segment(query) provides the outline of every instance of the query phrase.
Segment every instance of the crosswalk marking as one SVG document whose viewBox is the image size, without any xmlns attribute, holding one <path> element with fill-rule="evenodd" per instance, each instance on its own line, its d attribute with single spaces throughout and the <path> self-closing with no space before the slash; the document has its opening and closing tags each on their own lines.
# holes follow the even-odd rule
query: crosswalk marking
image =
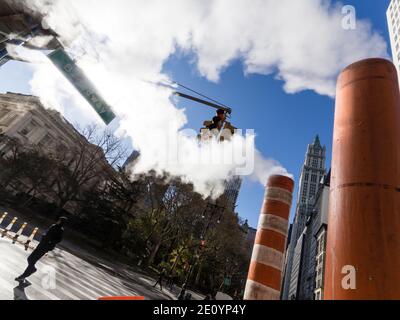
<svg viewBox="0 0 400 320">
<path fill-rule="evenodd" d="M 60 275 L 57 273 L 56 281 L 57 286 L 55 291 L 57 291 L 56 295 L 52 294 L 53 290 L 47 289 L 42 288 L 41 277 L 41 270 L 48 264 L 38 262 L 37 267 L 38 270 L 36 274 L 32 275 L 28 280 L 33 284 L 36 289 L 40 288 L 40 293 L 46 296 L 50 299 L 54 299 L 59 291 L 64 295 L 60 298 L 68 298 L 73 300 L 92 299 L 96 299 L 98 295 L 89 296 L 82 292 L 77 293 L 76 288 L 69 283 L 63 279 L 60 279 Z M 11 279 L 15 278 L 17 274 L 11 274 L 10 272 L 11 268 L 5 270 L 11 275 Z M 0 263 L 0 268 L 5 269 L 4 267 L 5 263 Z M 11 262 L 7 259 L 8 265 L 11 265 Z M 26 263 L 24 265 L 26 268 Z"/>
<path fill-rule="evenodd" d="M 11 290 L 19 285 L 18 284 L 18 283 L 13 280 L 16 276 L 11 267 L 7 268 L 6 264 L 0 263 L 0 268 L 2 277 L 0 277 L 1 284 L 2 288 L 6 288 Z M 48 299 L 53 300 L 59 300 L 61 299 L 46 290 L 39 290 L 40 287 L 41 289 L 41 284 L 32 279 L 28 280 L 33 284 L 28 288 L 31 290 L 35 291 L 35 295 L 44 296 Z M 11 278 L 11 281 L 9 281 L 3 280 L 3 278 L 6 274 L 10 280 Z"/>
<path fill-rule="evenodd" d="M 125 286 L 120 283 L 118 279 L 112 282 L 109 278 L 110 276 L 102 270 L 100 271 L 97 269 L 95 270 L 85 263 L 80 263 L 79 266 L 71 265 L 71 263 L 67 261 L 61 261 L 60 264 L 60 269 L 68 266 L 68 271 L 77 274 L 81 279 L 83 275 L 88 280 L 93 280 L 94 284 L 98 282 L 99 276 L 103 276 L 103 281 L 102 285 L 108 288 L 111 294 L 115 294 L 116 289 L 122 293 L 126 294 L 130 294 L 132 293 L 120 287 Z M 94 275 L 93 272 L 97 272 Z M 104 274 L 106 277 L 108 278 L 104 278 Z M 78 270 L 79 267 L 79 272 Z"/>
<path fill-rule="evenodd" d="M 66 299 L 79 300 L 86 299 L 93 300 L 103 296 L 130 295 L 137 295 L 133 290 L 128 290 L 124 284 L 118 279 L 110 275 L 103 270 L 94 267 L 69 253 L 57 250 L 56 256 L 51 253 L 36 265 L 38 271 L 27 280 L 33 284 L 25 289 L 26 297 L 33 296 L 37 299 L 50 299 L 55 300 Z M 0 286 L 10 291 L 10 298 L 13 290 L 17 287 L 18 283 L 14 281 L 15 277 L 20 274 L 27 265 L 26 259 L 29 253 L 25 252 L 22 247 L 13 245 L 5 240 L 0 241 L 0 254 L 3 258 L 0 261 Z M 44 289 L 41 282 L 43 274 L 41 271 L 50 266 L 56 269 L 56 289 Z M 66 263 L 62 260 L 58 262 L 56 258 L 60 256 L 69 262 Z M 17 260 L 17 267 L 14 266 Z M 85 271 L 78 271 L 79 268 Z"/>
<path fill-rule="evenodd" d="M 57 268 L 57 274 L 60 274 L 64 276 L 69 277 L 69 280 L 79 285 L 80 286 L 82 286 L 82 283 L 85 283 L 86 285 L 91 287 L 93 289 L 88 289 L 90 290 L 96 294 L 100 295 L 102 294 L 100 291 L 96 292 L 96 289 L 93 284 L 83 278 L 84 275 L 73 271 L 69 268 L 68 271 L 63 269 L 64 268 Z M 104 290 L 104 286 L 103 285 L 102 289 L 110 294 L 114 294 L 114 292 L 111 292 L 107 290 Z M 53 266 L 54 266 L 52 263 L 48 263 L 48 265 Z M 79 281 L 75 280 L 76 278 L 80 280 Z M 71 277 L 72 274 L 75 275 Z"/>
<path fill-rule="evenodd" d="M 74 292 L 79 292 L 83 296 L 89 299 L 96 299 L 100 296 L 105 295 L 99 292 L 94 292 L 94 291 L 84 287 L 79 283 L 78 283 L 76 279 L 82 280 L 84 274 L 78 274 L 75 272 L 71 272 L 71 268 L 68 268 L 68 275 L 66 270 L 61 269 L 63 265 L 62 263 L 59 264 L 49 263 L 48 258 L 47 261 L 39 262 L 38 265 L 41 266 L 49 265 L 55 267 L 57 271 L 57 282 L 60 282 L 64 284 L 64 286 L 69 287 Z M 97 282 L 103 289 L 104 282 L 100 281 L 99 282 L 100 278 L 97 278 Z M 114 295 L 117 293 L 113 291 L 108 293 L 112 294 L 110 295 Z M 90 290 L 91 294 L 84 293 Z M 71 284 L 74 283 L 78 285 L 78 286 Z"/>
<path fill-rule="evenodd" d="M 107 282 L 102 282 L 101 288 L 102 292 L 98 292 L 99 296 L 108 295 L 122 294 L 129 295 L 133 293 L 131 292 L 129 292 L 121 288 L 122 285 L 121 284 L 117 291 L 116 289 L 109 286 L 108 286 Z M 94 288 L 94 287 L 91 282 L 90 284 L 88 281 L 82 279 L 82 283 L 83 281 L 85 284 Z M 94 282 L 97 283 L 97 282 L 98 281 Z"/>
<path fill-rule="evenodd" d="M 1 225 L 0 230 L 0 237 L 3 230 L 6 231 L 4 238 L 0 238 L 0 300 L 16 299 L 21 300 L 79 300 L 96 300 L 100 297 L 107 296 L 142 296 L 153 299 L 174 299 L 170 294 L 153 289 L 151 280 L 144 281 L 140 275 L 116 264 L 107 262 L 102 262 L 94 255 L 83 251 L 77 256 L 67 251 L 62 250 L 62 247 L 51 252 L 39 261 L 36 265 L 38 271 L 28 279 L 28 285 L 19 286 L 14 278 L 22 273 L 27 266 L 27 257 L 37 245 L 40 237 L 34 236 L 38 229 L 31 225 L 21 225 L 17 222 L 17 217 L 3 222 L 1 218 L 7 218 L 3 213 L 0 217 Z M 53 271 L 55 275 L 55 282 L 49 277 Z M 25 250 L 24 245 L 29 241 L 29 250 Z M 17 238 L 13 245 L 13 237 Z M 83 259 L 79 257 L 83 253 Z M 55 283 L 55 287 L 51 286 Z"/>
<path fill-rule="evenodd" d="M 103 280 L 103 284 L 101 284 L 105 286 L 110 290 L 111 290 L 112 294 L 115 294 L 115 290 L 118 289 L 122 293 L 126 294 L 131 295 L 131 292 L 125 290 L 120 287 L 125 285 L 122 284 L 117 282 L 112 282 L 109 278 L 108 280 L 107 278 Z M 96 283 L 98 282 L 99 271 L 97 270 L 96 269 L 96 274 L 93 274 L 91 268 L 87 268 L 87 269 L 84 274 L 86 278 L 90 278 L 92 280 Z M 67 262 L 66 261 L 66 265 L 69 267 L 69 271 L 82 275 L 82 274 L 79 270 L 79 273 L 76 268 Z M 85 266 L 80 264 L 79 269 L 81 270 L 85 268 Z M 105 274 L 104 271 L 101 271 L 102 274 Z M 111 277 L 107 274 L 106 273 L 107 277 Z"/>
<path fill-rule="evenodd" d="M 86 287 L 81 284 L 83 283 L 78 282 L 75 277 L 71 277 L 71 274 L 68 275 L 66 272 L 61 269 L 57 269 L 57 280 L 59 280 L 61 276 L 62 277 L 75 284 L 73 288 L 80 291 L 81 293 L 85 295 L 82 291 L 85 291 L 90 293 L 91 295 L 86 297 L 93 299 L 93 297 L 98 297 L 104 295 L 104 294 L 106 290 L 104 290 L 104 286 L 102 285 L 101 289 L 103 289 L 102 293 L 101 290 L 91 289 L 88 287 L 95 288 L 90 284 L 87 282 L 84 283 L 89 284 Z M 115 292 L 109 292 L 107 289 L 108 293 L 107 294 L 115 295 Z M 82 277 L 78 280 L 82 281 Z"/>
</svg>

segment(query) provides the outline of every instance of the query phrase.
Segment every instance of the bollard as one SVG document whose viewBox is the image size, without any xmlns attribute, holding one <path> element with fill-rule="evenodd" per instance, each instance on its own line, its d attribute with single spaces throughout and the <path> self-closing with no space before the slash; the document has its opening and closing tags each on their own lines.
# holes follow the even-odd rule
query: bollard
<svg viewBox="0 0 400 320">
<path fill-rule="evenodd" d="M 270 176 L 266 189 L 265 196 L 260 216 L 259 224 L 252 255 L 244 297 L 245 300 L 279 300 L 281 291 L 283 269 L 284 265 L 285 245 L 286 245 L 289 222 L 289 217 L 292 200 L 292 195 L 294 187 L 294 181 L 286 176 L 277 176 Z"/>
<path fill-rule="evenodd" d="M 24 229 L 26 228 L 27 224 L 26 222 L 25 222 L 14 236 L 13 239 L 12 243 L 15 244 L 15 243 L 18 239 L 20 235 L 21 236 Z"/>
<path fill-rule="evenodd" d="M 9 213 L 5 212 L 4 213 L 0 219 L 0 225 L 1 225 L 5 218 L 6 218 L 8 214 Z"/>
<path fill-rule="evenodd" d="M 25 251 L 27 251 L 29 247 L 29 245 L 33 240 L 35 236 L 38 231 L 38 230 L 37 226 L 33 231 L 32 233 L 27 240 L 24 245 L 25 247 Z"/>
<path fill-rule="evenodd" d="M 10 224 L 2 231 L 2 236 L 1 236 L 2 238 L 7 235 L 9 231 L 10 231 L 17 220 L 19 218 L 15 217 L 14 217 Z"/>
</svg>

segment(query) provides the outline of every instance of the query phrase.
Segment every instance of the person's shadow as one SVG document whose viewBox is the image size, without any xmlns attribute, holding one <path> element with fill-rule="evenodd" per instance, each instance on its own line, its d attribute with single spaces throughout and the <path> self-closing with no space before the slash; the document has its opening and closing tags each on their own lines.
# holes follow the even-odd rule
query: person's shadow
<svg viewBox="0 0 400 320">
<path fill-rule="evenodd" d="M 14 300 L 30 300 L 27 296 L 24 290 L 32 284 L 28 281 L 23 281 L 25 282 L 20 282 L 18 286 L 13 289 L 14 295 Z"/>
</svg>

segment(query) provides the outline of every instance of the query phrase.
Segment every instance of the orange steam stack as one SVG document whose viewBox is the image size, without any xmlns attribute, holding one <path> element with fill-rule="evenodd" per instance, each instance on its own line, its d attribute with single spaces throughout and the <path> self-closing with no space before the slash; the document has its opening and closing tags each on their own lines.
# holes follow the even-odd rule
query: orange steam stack
<svg viewBox="0 0 400 320">
<path fill-rule="evenodd" d="M 281 291 L 283 269 L 286 243 L 288 231 L 289 217 L 294 186 L 294 181 L 286 176 L 280 176 L 276 175 L 270 177 L 266 188 L 265 197 L 261 211 L 258 229 L 255 241 L 244 297 L 245 300 L 279 300 Z"/>
<path fill-rule="evenodd" d="M 338 80 L 333 149 L 332 169 L 325 282 L 325 300 L 335 300 L 400 299 L 400 188 L 400 98 L 397 74 L 394 66 L 391 62 L 381 59 L 369 59 L 352 64 L 342 72 Z"/>
</svg>

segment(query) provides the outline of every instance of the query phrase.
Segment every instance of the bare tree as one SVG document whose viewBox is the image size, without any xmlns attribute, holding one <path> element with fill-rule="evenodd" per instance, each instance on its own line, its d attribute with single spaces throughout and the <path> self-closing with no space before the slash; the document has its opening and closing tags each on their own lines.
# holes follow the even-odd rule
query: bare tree
<svg viewBox="0 0 400 320">
<path fill-rule="evenodd" d="M 102 131 L 96 126 L 88 126 L 82 130 L 77 136 L 73 147 L 67 150 L 56 150 L 54 159 L 57 163 L 53 174 L 54 178 L 48 187 L 48 191 L 57 199 L 57 204 L 61 211 L 68 203 L 72 201 L 76 202 L 85 200 L 81 197 L 85 191 L 94 190 L 98 188 L 106 188 L 110 180 L 117 175 L 115 168 L 126 158 L 127 152 L 127 148 L 123 145 L 122 141 L 108 131 Z"/>
</svg>

